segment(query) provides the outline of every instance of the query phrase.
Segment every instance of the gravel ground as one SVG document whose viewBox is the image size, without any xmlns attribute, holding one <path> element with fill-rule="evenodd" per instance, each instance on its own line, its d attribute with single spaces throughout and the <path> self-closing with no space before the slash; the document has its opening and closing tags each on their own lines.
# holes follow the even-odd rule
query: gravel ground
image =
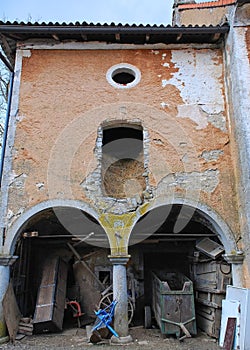
<svg viewBox="0 0 250 350">
<path fill-rule="evenodd" d="M 171 350 L 216 350 L 221 349 L 215 340 L 202 333 L 200 333 L 195 337 L 185 340 L 181 342 L 172 337 L 168 338 L 163 338 L 160 333 L 159 329 L 145 329 L 141 327 L 135 327 L 130 329 L 130 333 L 133 339 L 133 343 L 126 345 L 110 345 L 109 341 L 102 342 L 94 345 L 88 342 L 85 329 L 68 329 L 59 334 L 52 334 L 28 336 L 19 341 L 16 341 L 15 345 L 9 343 L 0 345 L 0 350 L 8 350 L 12 349 L 19 350 L 37 350 L 76 349 L 86 350 L 91 348 L 94 350 L 111 350 L 124 348 L 131 350 Z"/>
</svg>

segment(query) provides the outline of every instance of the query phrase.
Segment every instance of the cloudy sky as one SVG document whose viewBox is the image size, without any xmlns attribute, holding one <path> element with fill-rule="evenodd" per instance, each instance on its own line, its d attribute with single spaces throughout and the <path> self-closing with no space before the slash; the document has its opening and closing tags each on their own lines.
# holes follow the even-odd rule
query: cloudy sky
<svg viewBox="0 0 250 350">
<path fill-rule="evenodd" d="M 24 21 L 30 20 L 33 22 L 37 21 L 41 22 L 43 21 L 47 22 L 51 21 L 66 22 L 84 21 L 98 23 L 109 23 L 113 22 L 118 23 L 154 24 L 167 24 L 171 23 L 173 0 L 86 0 L 44 0 L 40 1 L 32 0 L 0 0 L 2 4 L 0 8 L 0 16 L 2 20 L 15 21 L 13 20 Z"/>
</svg>

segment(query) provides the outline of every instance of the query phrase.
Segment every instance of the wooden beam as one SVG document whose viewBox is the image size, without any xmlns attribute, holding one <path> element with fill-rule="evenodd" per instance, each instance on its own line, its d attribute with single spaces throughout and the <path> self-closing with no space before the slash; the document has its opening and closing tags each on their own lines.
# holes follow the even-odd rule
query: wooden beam
<svg viewBox="0 0 250 350">
<path fill-rule="evenodd" d="M 212 37 L 212 41 L 214 42 L 218 41 L 220 37 L 220 33 L 215 33 Z"/>
<path fill-rule="evenodd" d="M 55 34 L 52 34 L 52 36 L 56 41 L 60 41 L 59 37 Z"/>
<path fill-rule="evenodd" d="M 182 39 L 183 34 L 181 33 L 177 35 L 176 41 L 180 41 L 181 37 Z"/>
<path fill-rule="evenodd" d="M 85 41 L 89 40 L 88 39 L 87 34 L 81 34 L 82 39 Z"/>
<path fill-rule="evenodd" d="M 80 255 L 78 253 L 70 243 L 67 243 L 68 246 L 73 253 L 77 259 L 88 271 L 91 275 L 96 281 L 102 289 L 105 289 L 105 287 L 101 281 L 99 280 L 95 274 L 88 265 L 87 263 L 82 260 Z"/>
<path fill-rule="evenodd" d="M 5 52 L 8 57 L 13 57 L 13 62 L 11 62 L 11 65 L 15 64 L 14 63 L 14 54 L 5 36 L 1 34 L 0 35 L 0 36 L 4 49 Z M 10 71 L 13 71 L 13 67 L 12 70 Z"/>
<path fill-rule="evenodd" d="M 21 313 L 17 304 L 16 298 L 14 292 L 12 282 L 10 282 L 10 283 L 7 290 L 3 300 L 3 308 L 4 316 L 9 334 L 10 339 L 15 345 L 15 341 L 19 326 L 19 324 L 21 317 Z"/>
<path fill-rule="evenodd" d="M 2 61 L 11 72 L 15 71 L 14 70 L 14 68 L 12 66 L 2 53 L 0 51 L 0 58 Z"/>
</svg>

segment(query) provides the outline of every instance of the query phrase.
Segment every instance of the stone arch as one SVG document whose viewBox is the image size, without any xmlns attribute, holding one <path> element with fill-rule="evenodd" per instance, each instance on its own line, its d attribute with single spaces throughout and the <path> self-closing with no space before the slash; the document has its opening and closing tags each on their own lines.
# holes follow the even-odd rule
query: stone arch
<svg viewBox="0 0 250 350">
<path fill-rule="evenodd" d="M 106 232 L 103 226 L 100 222 L 98 218 L 98 213 L 92 208 L 88 204 L 81 201 L 73 200 L 67 200 L 55 199 L 53 200 L 49 200 L 38 204 L 26 210 L 19 218 L 15 220 L 13 224 L 11 225 L 6 233 L 6 237 L 3 249 L 4 254 L 9 255 L 14 253 L 16 243 L 19 237 L 22 227 L 33 217 L 43 211 L 47 209 L 56 208 L 58 207 L 73 208 L 83 211 L 94 218 L 103 229 Z"/>
<path fill-rule="evenodd" d="M 217 235 L 225 250 L 224 257 L 227 262 L 232 265 L 232 273 L 233 285 L 240 287 L 244 286 L 245 284 L 242 266 L 244 262 L 244 254 L 238 247 L 233 233 L 230 228 L 222 217 L 215 211 L 204 203 L 198 203 L 191 200 L 187 199 L 176 198 L 174 201 L 170 199 L 162 198 L 158 198 L 151 204 L 147 208 L 142 214 L 138 210 L 136 220 L 134 220 L 128 239 L 128 245 L 132 235 L 133 235 L 133 230 L 136 225 L 141 218 L 154 209 L 162 207 L 177 205 L 182 205 L 193 209 L 193 212 L 197 211 L 202 217 L 209 221 L 213 230 L 213 232 Z"/>
<path fill-rule="evenodd" d="M 237 246 L 235 238 L 230 228 L 220 215 L 210 207 L 203 203 L 198 202 L 198 203 L 191 200 L 178 198 L 173 201 L 172 199 L 168 200 L 166 199 L 158 198 L 150 205 L 148 207 L 146 211 L 144 211 L 142 215 L 138 215 L 131 228 L 130 234 L 128 238 L 128 242 L 131 236 L 133 229 L 141 218 L 154 209 L 161 208 L 159 207 L 164 207 L 176 205 L 182 205 L 189 208 L 194 211 L 198 211 L 199 214 L 207 220 L 208 220 L 212 227 L 214 231 L 220 240 L 224 247 L 227 254 L 231 254 L 237 251 Z"/>
</svg>

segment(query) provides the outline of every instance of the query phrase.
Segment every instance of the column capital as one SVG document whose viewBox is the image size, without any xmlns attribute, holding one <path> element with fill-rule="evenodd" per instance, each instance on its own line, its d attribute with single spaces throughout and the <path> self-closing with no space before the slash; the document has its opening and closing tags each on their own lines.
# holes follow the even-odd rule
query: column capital
<svg viewBox="0 0 250 350">
<path fill-rule="evenodd" d="M 232 264 L 243 264 L 243 262 L 245 257 L 244 253 L 240 251 L 235 254 L 224 254 L 223 257 L 226 261 L 227 263 Z"/>
<path fill-rule="evenodd" d="M 11 266 L 18 258 L 18 256 L 8 255 L 0 255 L 0 266 Z"/>
<path fill-rule="evenodd" d="M 113 256 L 112 255 L 108 256 L 108 257 L 110 261 L 113 265 L 126 265 L 129 260 L 131 256 L 130 255 L 124 256 Z"/>
</svg>

